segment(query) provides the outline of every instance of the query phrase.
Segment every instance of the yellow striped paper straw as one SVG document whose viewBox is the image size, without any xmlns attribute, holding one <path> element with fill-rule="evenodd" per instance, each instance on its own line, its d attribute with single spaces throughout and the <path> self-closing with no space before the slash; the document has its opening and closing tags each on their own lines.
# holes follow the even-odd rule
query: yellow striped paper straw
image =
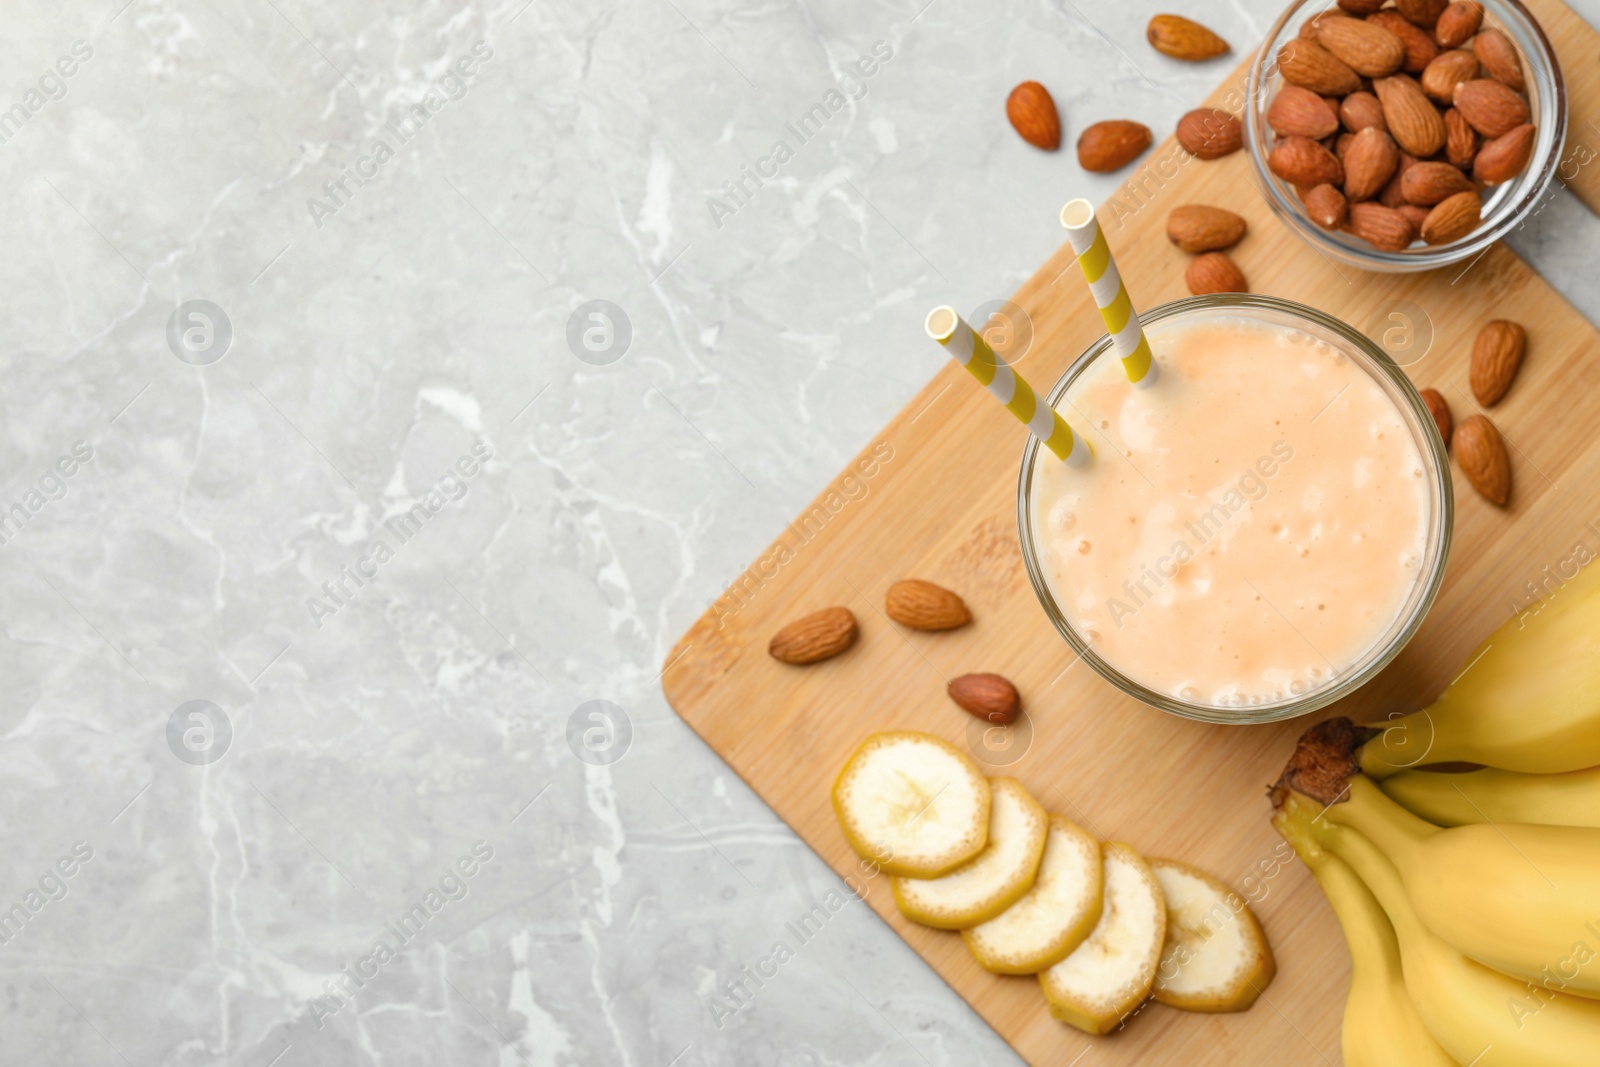
<svg viewBox="0 0 1600 1067">
<path fill-rule="evenodd" d="M 1081 467 L 1089 461 L 1092 452 L 1086 441 L 1022 379 L 952 307 L 940 306 L 929 313 L 925 325 L 928 335 L 943 346 L 951 357 L 963 366 L 1037 438 L 1059 458 L 1072 466 Z"/>
<path fill-rule="evenodd" d="M 1061 210 L 1060 218 L 1114 346 L 1120 355 L 1127 377 L 1137 388 L 1148 388 L 1157 381 L 1158 371 L 1150 347 L 1090 202 L 1082 198 L 1069 201 Z"/>
</svg>

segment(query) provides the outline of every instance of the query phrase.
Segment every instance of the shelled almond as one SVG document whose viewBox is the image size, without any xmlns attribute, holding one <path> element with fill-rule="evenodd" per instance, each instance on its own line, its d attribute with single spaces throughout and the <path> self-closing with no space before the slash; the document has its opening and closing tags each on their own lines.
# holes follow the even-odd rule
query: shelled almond
<svg viewBox="0 0 1600 1067">
<path fill-rule="evenodd" d="M 1508 34 L 1484 23 L 1484 6 L 1472 0 L 1338 0 L 1338 6 L 1310 17 L 1276 54 L 1276 66 L 1282 80 L 1264 114 L 1272 134 L 1265 152 L 1268 170 L 1297 189 L 1309 218 L 1321 228 L 1345 230 L 1387 252 L 1407 251 L 1419 238 L 1432 247 L 1461 240 L 1481 226 L 1485 187 L 1513 180 L 1527 168 L 1538 136 L 1522 57 Z"/>
</svg>

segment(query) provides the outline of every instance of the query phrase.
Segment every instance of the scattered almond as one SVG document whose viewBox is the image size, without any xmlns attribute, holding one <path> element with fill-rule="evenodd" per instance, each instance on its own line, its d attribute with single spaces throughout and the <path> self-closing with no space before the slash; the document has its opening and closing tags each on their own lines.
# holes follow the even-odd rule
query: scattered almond
<svg viewBox="0 0 1600 1067">
<path fill-rule="evenodd" d="M 1409 22 L 1393 10 L 1382 10 L 1367 17 L 1368 24 L 1379 26 L 1395 35 L 1403 45 L 1403 58 L 1400 69 L 1406 73 L 1419 74 L 1440 52 L 1431 34 Z"/>
<path fill-rule="evenodd" d="M 891 584 L 886 593 L 885 612 L 891 619 L 912 629 L 934 631 L 953 629 L 971 621 L 971 613 L 959 595 L 931 582 L 918 579 L 907 579 Z"/>
<path fill-rule="evenodd" d="M 1445 133 L 1442 116 L 1426 96 L 1416 81 L 1407 75 L 1397 74 L 1374 81 L 1374 90 L 1381 103 L 1389 132 L 1400 147 L 1418 159 L 1432 156 L 1444 145 Z"/>
<path fill-rule="evenodd" d="M 1286 81 L 1322 95 L 1344 95 L 1361 89 L 1361 76 L 1318 43 L 1298 38 L 1287 42 L 1280 50 L 1277 57 L 1279 72 Z M 1323 27 L 1346 19 L 1337 18 L 1319 21 L 1317 31 L 1319 38 Z"/>
<path fill-rule="evenodd" d="M 1420 394 L 1434 421 L 1446 448 L 1450 445 L 1453 420 L 1449 406 L 1442 394 L 1432 387 L 1421 389 Z"/>
<path fill-rule="evenodd" d="M 1484 14 L 1482 5 L 1474 0 L 1460 0 L 1449 4 L 1439 18 L 1434 28 L 1434 40 L 1441 49 L 1452 49 L 1460 47 L 1478 33 Z"/>
<path fill-rule="evenodd" d="M 1399 162 L 1399 151 L 1389 134 L 1374 127 L 1370 127 L 1353 135 L 1344 157 L 1345 176 L 1344 195 L 1351 202 L 1369 200 L 1376 196 L 1396 173 Z"/>
<path fill-rule="evenodd" d="M 1323 97 L 1303 87 L 1289 84 L 1283 86 L 1274 96 L 1267 110 L 1266 121 L 1273 131 L 1282 137 L 1297 136 L 1318 140 L 1338 130 L 1340 123 L 1338 113 Z"/>
<path fill-rule="evenodd" d="M 1167 235 L 1170 241 L 1185 252 L 1198 253 L 1227 249 L 1238 243 L 1248 230 L 1245 220 L 1231 211 L 1206 205 L 1191 204 L 1174 208 L 1168 216 Z"/>
<path fill-rule="evenodd" d="M 1309 189 L 1305 195 L 1304 202 L 1307 213 L 1313 222 L 1325 229 L 1336 230 L 1346 221 L 1348 209 L 1347 199 L 1341 191 L 1333 185 L 1324 183 Z"/>
<path fill-rule="evenodd" d="M 1196 22 L 1178 15 L 1159 14 L 1152 17 L 1147 27 L 1147 39 L 1155 50 L 1172 58 L 1188 61 L 1204 61 L 1231 51 L 1228 43 L 1211 30 Z"/>
<path fill-rule="evenodd" d="M 1529 123 L 1530 115 L 1528 104 L 1522 96 L 1502 83 L 1491 79 L 1475 79 L 1456 85 L 1453 97 L 1454 106 L 1475 130 L 1487 138 L 1499 137 L 1517 126 Z"/>
<path fill-rule="evenodd" d="M 769 641 L 769 654 L 782 662 L 798 665 L 813 663 L 838 655 L 852 646 L 857 639 L 859 632 L 856 618 L 849 609 L 842 607 L 830 607 L 806 616 L 787 625 L 778 631 Z"/>
<path fill-rule="evenodd" d="M 1381 105 L 1376 96 L 1369 92 L 1359 91 L 1345 97 L 1339 107 L 1339 114 L 1344 127 L 1353 134 L 1365 128 L 1374 127 L 1388 132 Z"/>
<path fill-rule="evenodd" d="M 1537 129 L 1531 125 L 1521 125 L 1498 137 L 1484 142 L 1479 149 L 1473 163 L 1473 177 L 1486 185 L 1494 185 L 1508 181 L 1520 174 L 1527 165 L 1536 139 Z"/>
<path fill-rule="evenodd" d="M 1477 336 L 1471 357 L 1469 378 L 1472 391 L 1479 403 L 1485 407 L 1494 406 L 1508 390 L 1522 362 L 1526 344 L 1526 336 L 1523 327 L 1517 323 L 1504 320 L 1496 320 L 1487 324 Z"/>
<path fill-rule="evenodd" d="M 1474 489 L 1483 497 L 1496 505 L 1505 506 L 1509 500 L 1511 489 L 1511 473 L 1509 459 L 1502 437 L 1491 421 L 1484 415 L 1474 414 L 1454 429 L 1453 438 L 1455 455 L 1463 473 Z"/>
<path fill-rule="evenodd" d="M 1441 201 L 1430 210 L 1420 225 L 1420 237 L 1430 246 L 1450 243 L 1469 234 L 1481 223 L 1482 199 L 1474 189 L 1457 193 Z"/>
<path fill-rule="evenodd" d="M 1431 161 L 1422 161 L 1407 170 L 1402 179 L 1402 194 L 1407 202 L 1416 205 L 1431 207 L 1458 193 L 1475 190 L 1474 184 L 1459 168 L 1447 162 Z"/>
<path fill-rule="evenodd" d="M 1407 249 L 1416 238 L 1416 228 L 1413 222 L 1397 210 L 1370 202 L 1350 204 L 1348 224 L 1350 232 L 1381 250 L 1397 252 Z"/>
<path fill-rule="evenodd" d="M 1473 52 L 1490 77 L 1518 93 L 1524 92 L 1526 87 L 1521 64 L 1515 47 L 1504 33 L 1496 29 L 1487 28 L 1480 31 L 1472 40 Z"/>
<path fill-rule="evenodd" d="M 1186 283 L 1191 293 L 1196 296 L 1217 293 L 1249 293 L 1248 285 L 1243 273 L 1224 252 L 1206 252 L 1192 261 L 1186 273 Z"/>
<path fill-rule="evenodd" d="M 1311 186 L 1323 183 L 1344 184 L 1344 168 L 1336 156 L 1320 143 L 1303 137 L 1286 137 L 1278 141 L 1268 155 L 1268 168 L 1281 179 L 1295 185 Z"/>
<path fill-rule="evenodd" d="M 1359 19 L 1333 19 L 1322 22 L 1317 28 L 1317 43 L 1359 75 L 1375 78 L 1392 74 L 1400 68 L 1405 58 L 1404 44 L 1395 34 L 1375 23 Z"/>
<path fill-rule="evenodd" d="M 1395 6 L 1406 19 L 1414 24 L 1426 29 L 1432 30 L 1448 4 L 1448 0 L 1395 0 Z"/>
<path fill-rule="evenodd" d="M 1014 685 L 1002 676 L 990 673 L 961 675 L 947 684 L 947 693 L 954 702 L 964 710 L 981 719 L 999 725 L 1011 724 L 1020 711 L 1020 697 Z"/>
<path fill-rule="evenodd" d="M 1458 110 L 1451 108 L 1444 113 L 1446 132 L 1445 156 L 1449 163 L 1466 170 L 1471 168 L 1479 148 L 1479 136 Z"/>
<path fill-rule="evenodd" d="M 1442 53 L 1431 62 L 1421 75 L 1420 84 L 1426 95 L 1441 104 L 1448 106 L 1452 102 L 1456 84 L 1478 78 L 1481 72 L 1478 58 L 1469 51 L 1458 49 Z"/>
<path fill-rule="evenodd" d="M 1191 110 L 1179 120 L 1175 136 L 1183 148 L 1200 159 L 1209 160 L 1220 158 L 1240 149 L 1243 144 L 1242 126 L 1238 118 L 1227 111 L 1210 107 Z"/>
<path fill-rule="evenodd" d="M 1024 81 L 1015 87 L 1009 95 L 1006 106 L 1007 117 L 1020 136 L 1031 145 L 1047 151 L 1055 151 L 1060 145 L 1061 130 L 1058 113 L 1051 94 L 1037 81 Z"/>
<path fill-rule="evenodd" d="M 1152 139 L 1151 131 L 1142 124 L 1127 120 L 1108 120 L 1093 124 L 1084 130 L 1077 143 L 1077 152 L 1080 165 L 1086 170 L 1093 172 L 1111 172 L 1122 168 L 1139 156 L 1150 146 Z"/>
</svg>

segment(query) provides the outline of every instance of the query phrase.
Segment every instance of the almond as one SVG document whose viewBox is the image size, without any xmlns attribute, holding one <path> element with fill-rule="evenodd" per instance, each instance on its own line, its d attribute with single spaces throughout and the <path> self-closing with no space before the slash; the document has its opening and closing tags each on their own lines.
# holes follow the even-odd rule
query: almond
<svg viewBox="0 0 1600 1067">
<path fill-rule="evenodd" d="M 947 693 L 954 702 L 964 710 L 981 719 L 999 725 L 1011 724 L 1020 711 L 1020 697 L 1014 685 L 1002 676 L 990 673 L 961 675 L 947 684 Z"/>
<path fill-rule="evenodd" d="M 1448 4 L 1448 0 L 1395 0 L 1395 5 L 1401 15 L 1414 24 L 1426 29 L 1432 30 Z"/>
<path fill-rule="evenodd" d="M 1227 249 L 1238 243 L 1247 231 L 1246 222 L 1241 216 L 1221 208 L 1204 205 L 1193 204 L 1175 207 L 1168 216 L 1167 235 L 1170 241 L 1185 252 L 1198 253 Z"/>
<path fill-rule="evenodd" d="M 1172 58 L 1188 61 L 1202 61 L 1227 53 L 1231 49 L 1226 41 L 1206 27 L 1185 17 L 1168 14 L 1159 14 L 1152 17 L 1147 27 L 1147 40 L 1155 50 Z"/>
<path fill-rule="evenodd" d="M 1450 409 L 1443 395 L 1437 390 L 1430 387 L 1421 390 L 1420 395 L 1431 414 L 1446 448 L 1450 445 L 1453 420 Z"/>
<path fill-rule="evenodd" d="M 1383 10 L 1369 16 L 1366 21 L 1370 24 L 1379 26 L 1394 34 L 1402 43 L 1404 55 L 1400 69 L 1406 73 L 1419 74 L 1438 55 L 1439 49 L 1431 35 L 1426 31 L 1409 22 L 1393 10 Z"/>
<path fill-rule="evenodd" d="M 1338 0 L 1338 7 L 1351 15 L 1362 16 L 1369 15 L 1383 8 L 1387 0 Z"/>
<path fill-rule="evenodd" d="M 1317 28 L 1317 42 L 1336 58 L 1360 75 L 1375 78 L 1391 74 L 1399 69 L 1405 58 L 1404 44 L 1395 34 L 1372 22 L 1358 19 L 1332 19 L 1322 22 Z"/>
<path fill-rule="evenodd" d="M 1266 114 L 1267 124 L 1280 136 L 1300 136 L 1315 140 L 1323 138 L 1338 130 L 1340 122 L 1337 112 L 1319 95 L 1299 86 L 1286 83 L 1274 96 Z"/>
<path fill-rule="evenodd" d="M 1498 81 L 1490 79 L 1476 79 L 1457 84 L 1452 99 L 1455 107 L 1475 130 L 1487 138 L 1496 138 L 1530 121 L 1530 112 L 1526 100 L 1515 91 Z"/>
<path fill-rule="evenodd" d="M 1346 154 L 1349 146 L 1354 140 L 1355 135 L 1351 133 L 1344 133 L 1335 138 L 1335 145 L 1333 151 L 1342 164 L 1344 163 Z"/>
<path fill-rule="evenodd" d="M 1457 193 L 1443 200 L 1430 210 L 1420 226 L 1420 236 L 1429 245 L 1446 244 L 1464 237 L 1475 229 L 1481 222 L 1482 202 L 1479 193 L 1474 190 Z"/>
<path fill-rule="evenodd" d="M 1058 112 L 1050 93 L 1037 81 L 1025 81 L 1016 86 L 1009 95 L 1006 105 L 1007 117 L 1020 136 L 1031 145 L 1047 151 L 1054 151 L 1059 147 L 1061 131 Z"/>
<path fill-rule="evenodd" d="M 1407 219 L 1411 224 L 1416 232 L 1420 233 L 1421 228 L 1430 213 L 1431 209 L 1408 203 L 1403 203 L 1393 209 Z"/>
<path fill-rule="evenodd" d="M 1398 74 L 1374 81 L 1374 90 L 1381 103 L 1389 133 L 1403 150 L 1418 158 L 1432 157 L 1443 145 L 1445 138 L 1443 120 L 1439 112 L 1424 94 L 1417 82 L 1407 75 Z"/>
<path fill-rule="evenodd" d="M 1200 108 L 1188 112 L 1179 120 L 1175 136 L 1183 148 L 1198 158 L 1208 160 L 1220 158 L 1240 149 L 1243 144 L 1242 125 L 1237 117 L 1226 111 L 1214 108 Z"/>
<path fill-rule="evenodd" d="M 1398 211 L 1372 202 L 1352 203 L 1349 207 L 1349 229 L 1356 236 L 1384 251 L 1403 251 L 1411 245 L 1416 236 L 1416 229 L 1411 220 Z"/>
<path fill-rule="evenodd" d="M 1277 176 L 1293 185 L 1312 186 L 1323 183 L 1344 184 L 1344 168 L 1336 156 L 1318 142 L 1301 137 L 1287 137 L 1278 141 L 1269 153 L 1268 160 L 1269 169 Z"/>
<path fill-rule="evenodd" d="M 1249 293 L 1247 281 L 1238 267 L 1224 252 L 1207 252 L 1197 257 L 1190 265 L 1186 273 L 1186 283 L 1191 293 L 1196 296 L 1217 293 Z"/>
<path fill-rule="evenodd" d="M 891 584 L 886 593 L 885 612 L 893 620 L 912 629 L 934 631 L 953 629 L 971 621 L 971 613 L 960 596 L 936 584 L 918 579 L 907 579 Z"/>
<path fill-rule="evenodd" d="M 1460 0 L 1449 4 L 1441 14 L 1434 28 L 1434 40 L 1441 49 L 1452 49 L 1460 47 L 1478 33 L 1484 14 L 1482 5 L 1474 0 Z"/>
<path fill-rule="evenodd" d="M 1301 86 L 1319 94 L 1342 96 L 1361 89 L 1361 77 L 1347 65 L 1335 57 L 1316 42 L 1298 38 L 1285 43 L 1277 55 L 1278 71 L 1286 81 Z M 1323 28 L 1335 22 L 1348 21 L 1342 18 L 1320 20 L 1317 30 L 1319 37 Z"/>
<path fill-rule="evenodd" d="M 1108 120 L 1093 124 L 1084 130 L 1077 143 L 1077 152 L 1080 166 L 1091 172 L 1109 172 L 1116 171 L 1134 160 L 1150 146 L 1152 139 L 1151 131 L 1141 124 L 1127 120 Z"/>
<path fill-rule="evenodd" d="M 1451 108 L 1444 113 L 1444 120 L 1447 134 L 1445 149 L 1446 158 L 1452 164 L 1465 170 L 1471 169 L 1479 148 L 1479 136 L 1458 110 Z"/>
<path fill-rule="evenodd" d="M 859 631 L 856 618 L 849 609 L 842 607 L 830 607 L 806 616 L 783 627 L 770 639 L 769 654 L 782 662 L 798 665 L 808 664 L 836 656 L 851 647 L 857 639 Z"/>
<path fill-rule="evenodd" d="M 1346 198 L 1340 190 L 1333 185 L 1324 183 L 1311 188 L 1305 195 L 1304 202 L 1307 214 L 1315 224 L 1329 230 L 1337 230 L 1347 219 L 1348 206 Z"/>
<path fill-rule="evenodd" d="M 1370 200 L 1378 194 L 1396 173 L 1399 162 L 1399 151 L 1392 138 L 1384 131 L 1370 127 L 1353 135 L 1344 157 L 1345 176 L 1344 195 L 1351 202 Z"/>
<path fill-rule="evenodd" d="M 1423 161 L 1410 168 L 1402 177 L 1402 194 L 1407 202 L 1426 207 L 1431 207 L 1458 193 L 1475 190 L 1474 184 L 1459 168 L 1447 162 L 1435 161 Z"/>
<path fill-rule="evenodd" d="M 1537 130 L 1532 124 L 1517 127 L 1500 137 L 1483 142 L 1473 162 L 1473 177 L 1486 185 L 1496 185 L 1513 179 L 1526 168 L 1534 146 Z"/>
<path fill-rule="evenodd" d="M 1456 84 L 1479 77 L 1480 65 L 1476 56 L 1466 50 L 1453 50 L 1442 53 L 1429 64 L 1422 74 L 1420 80 L 1421 87 L 1430 98 L 1444 105 L 1451 104 Z"/>
<path fill-rule="evenodd" d="M 1491 407 L 1501 399 L 1508 390 L 1523 360 L 1526 343 L 1525 331 L 1520 324 L 1504 320 L 1496 320 L 1487 324 L 1477 336 L 1471 357 L 1469 378 L 1472 391 L 1479 403 L 1485 407 Z"/>
<path fill-rule="evenodd" d="M 1399 154 L 1399 163 L 1395 175 L 1379 194 L 1378 201 L 1384 206 L 1398 209 L 1405 204 L 1402 187 L 1404 173 L 1418 162 L 1415 158 L 1402 150 Z"/>
<path fill-rule="evenodd" d="M 1511 473 L 1509 459 L 1502 437 L 1491 421 L 1484 415 L 1472 415 L 1455 428 L 1453 438 L 1455 455 L 1463 473 L 1474 489 L 1487 500 L 1499 506 L 1505 506 L 1509 500 L 1511 489 Z"/>
<path fill-rule="evenodd" d="M 1346 96 L 1339 105 L 1339 113 L 1342 123 L 1352 134 L 1365 128 L 1372 127 L 1387 131 L 1381 105 L 1375 95 L 1364 91 L 1360 91 Z"/>
<path fill-rule="evenodd" d="M 1328 9 L 1314 15 L 1301 24 L 1297 33 L 1298 38 L 1315 42 L 1317 28 L 1323 21 L 1334 18 L 1349 17 L 1349 12 L 1337 9 Z M 1362 0 L 1362 2 L 1370 2 L 1370 0 Z"/>
<path fill-rule="evenodd" d="M 1524 92 L 1526 87 L 1521 64 L 1516 48 L 1505 34 L 1496 29 L 1488 28 L 1480 31 L 1472 41 L 1473 52 L 1490 77 L 1519 93 Z"/>
</svg>

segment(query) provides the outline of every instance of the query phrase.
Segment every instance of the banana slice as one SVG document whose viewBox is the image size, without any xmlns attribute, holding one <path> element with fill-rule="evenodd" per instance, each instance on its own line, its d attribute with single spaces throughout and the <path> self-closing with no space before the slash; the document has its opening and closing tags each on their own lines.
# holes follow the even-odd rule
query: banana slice
<svg viewBox="0 0 1600 1067">
<path fill-rule="evenodd" d="M 1104 846 L 1104 913 L 1088 938 L 1063 960 L 1038 976 L 1052 1014 L 1059 1020 L 1092 1034 L 1107 1034 L 1148 997 L 1157 973 L 1166 931 L 1166 905 L 1159 885 L 1147 862 L 1127 844 L 1111 843 Z"/>
<path fill-rule="evenodd" d="M 980 964 L 989 971 L 1004 974 L 1034 974 L 1060 961 L 1084 941 L 1102 915 L 1102 874 L 1099 842 L 1091 835 L 1059 815 L 1049 815 L 1049 830 L 1034 886 L 994 919 L 962 931 L 964 940 Z"/>
<path fill-rule="evenodd" d="M 941 929 L 960 929 L 986 922 L 1003 912 L 1034 885 L 1046 841 L 1048 822 L 1044 808 L 1014 779 L 1000 778 L 989 781 L 992 794 L 987 846 L 976 858 L 938 879 L 893 878 L 892 888 L 901 913 L 915 922 Z"/>
<path fill-rule="evenodd" d="M 927 734 L 897 730 L 868 737 L 850 758 L 833 786 L 833 805 L 847 839 L 858 855 L 879 865 L 887 874 L 931 879 L 945 874 L 976 856 L 986 846 L 990 813 L 990 785 L 971 760 L 948 742 Z"/>
<path fill-rule="evenodd" d="M 1258 921 L 1240 896 L 1210 876 L 1186 864 L 1168 858 L 1148 861 L 1167 904 L 1166 940 L 1153 991 L 1155 1000 L 1173 1007 L 1196 1012 L 1233 1012 L 1248 1009 L 1275 975 L 1275 959 Z"/>
</svg>

